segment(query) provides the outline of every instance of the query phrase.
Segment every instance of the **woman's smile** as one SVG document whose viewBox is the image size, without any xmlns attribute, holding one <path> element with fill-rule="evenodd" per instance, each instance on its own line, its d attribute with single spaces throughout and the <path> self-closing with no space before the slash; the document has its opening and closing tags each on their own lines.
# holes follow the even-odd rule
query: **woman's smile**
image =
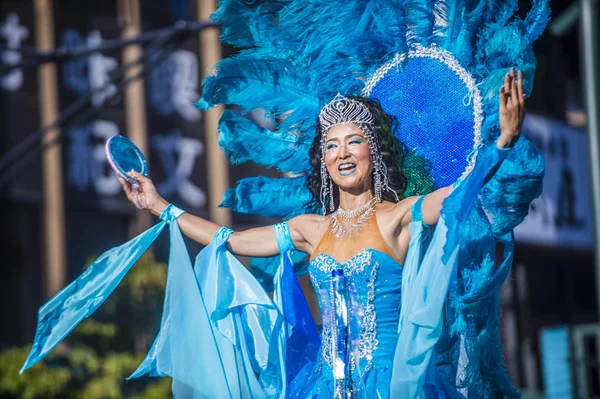
<svg viewBox="0 0 600 399">
<path fill-rule="evenodd" d="M 344 162 L 340 164 L 339 163 L 338 168 L 339 174 L 342 176 L 348 176 L 356 172 L 356 164 L 352 162 Z"/>
</svg>

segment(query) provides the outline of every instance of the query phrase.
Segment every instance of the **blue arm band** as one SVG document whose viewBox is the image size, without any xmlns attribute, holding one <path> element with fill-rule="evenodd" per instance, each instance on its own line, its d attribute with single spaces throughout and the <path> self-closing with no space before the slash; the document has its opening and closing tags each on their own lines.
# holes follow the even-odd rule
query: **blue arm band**
<svg viewBox="0 0 600 399">
<path fill-rule="evenodd" d="M 295 249 L 290 233 L 289 228 L 288 221 L 284 222 L 273 225 L 273 227 L 279 250 L 282 254 L 287 251 Z"/>
</svg>

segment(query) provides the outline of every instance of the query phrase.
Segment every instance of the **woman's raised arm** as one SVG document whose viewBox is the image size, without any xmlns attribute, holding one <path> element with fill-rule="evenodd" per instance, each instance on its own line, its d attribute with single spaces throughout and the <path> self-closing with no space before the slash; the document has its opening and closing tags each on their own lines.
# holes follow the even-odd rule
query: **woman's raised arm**
<svg viewBox="0 0 600 399">
<path fill-rule="evenodd" d="M 278 255 L 279 251 L 274 231 L 272 226 L 265 226 L 233 233 L 228 240 L 228 249 L 235 254 L 243 256 L 251 256 L 262 257 Z M 188 213 L 185 213 L 176 220 L 182 232 L 191 239 L 204 245 L 208 245 L 212 241 L 215 234 L 221 226 L 213 222 Z M 140 186 L 138 197 L 144 208 L 150 211 L 156 216 L 160 216 L 169 204 L 158 193 L 151 179 L 136 172 L 130 172 L 131 176 L 139 180 Z M 306 224 L 313 224 L 314 215 L 303 215 L 289 221 L 290 233 L 294 245 L 297 249 L 305 252 L 310 251 L 310 246 L 305 238 L 305 233 L 311 229 Z M 126 180 L 119 178 L 128 199 L 133 202 L 133 195 L 131 186 Z"/>
</svg>

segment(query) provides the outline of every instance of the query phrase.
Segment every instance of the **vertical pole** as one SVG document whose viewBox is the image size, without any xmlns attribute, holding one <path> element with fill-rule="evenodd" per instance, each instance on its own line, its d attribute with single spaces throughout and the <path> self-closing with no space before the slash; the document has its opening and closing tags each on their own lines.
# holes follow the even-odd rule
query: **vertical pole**
<svg viewBox="0 0 600 399">
<path fill-rule="evenodd" d="M 212 221 L 222 225 L 231 225 L 231 214 L 229 209 L 218 207 L 225 191 L 229 186 L 228 163 L 218 144 L 217 127 L 219 119 L 222 113 L 222 106 L 208 110 L 204 114 L 204 128 L 207 159 L 208 181 L 209 214 Z M 219 39 L 218 28 L 208 28 L 200 31 L 200 44 L 201 66 L 204 78 L 214 66 L 222 58 L 221 45 Z M 211 15 L 216 9 L 216 0 L 196 0 L 197 18 L 201 21 L 208 21 Z"/>
<path fill-rule="evenodd" d="M 597 41 L 598 35 L 598 9 L 596 0 L 581 0 L 580 46 L 581 50 L 581 74 L 583 82 L 587 124 L 590 156 L 592 199 L 592 206 L 594 218 L 595 244 L 595 262 L 597 305 L 600 317 L 600 86 L 598 72 L 600 67 Z"/>
<path fill-rule="evenodd" d="M 43 254 L 44 264 L 42 268 L 44 280 L 42 284 L 44 297 L 48 298 L 58 292 L 66 283 L 65 234 L 65 218 L 63 185 L 62 154 L 60 141 L 56 141 L 45 149 L 42 155 L 43 197 Z M 59 111 L 56 63 L 43 63 L 38 69 L 40 121 L 42 126 L 51 125 L 58 117 Z M 46 52 L 55 50 L 52 0 L 34 0 L 36 43 L 38 50 Z M 60 130 L 55 128 L 47 132 L 42 138 L 42 145 L 56 140 Z"/>
<path fill-rule="evenodd" d="M 124 91 L 125 122 L 126 124 L 126 135 L 148 156 L 148 145 L 145 100 L 144 79 L 138 79 L 128 84 Z M 139 36 L 141 29 L 140 7 L 139 0 L 117 0 L 118 20 L 122 27 L 121 34 L 121 39 L 125 40 L 134 37 Z M 132 228 L 132 235 L 138 234 L 150 227 L 150 214 L 147 212 L 137 212 Z M 142 54 L 142 49 L 140 45 L 130 45 L 123 48 L 122 55 L 122 61 L 124 65 L 136 61 Z M 130 68 L 125 72 L 124 79 L 128 79 L 142 71 L 143 65 L 139 64 Z"/>
</svg>

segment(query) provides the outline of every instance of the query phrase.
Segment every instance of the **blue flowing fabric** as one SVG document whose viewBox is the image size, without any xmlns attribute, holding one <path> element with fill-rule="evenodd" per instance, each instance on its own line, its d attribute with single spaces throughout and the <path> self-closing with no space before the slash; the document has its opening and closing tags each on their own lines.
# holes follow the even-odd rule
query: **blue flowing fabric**
<svg viewBox="0 0 600 399">
<path fill-rule="evenodd" d="M 129 378 L 136 378 L 148 373 L 152 376 L 171 376 L 173 380 L 173 392 L 179 397 L 203 397 L 236 398 L 251 392 L 255 395 L 260 389 L 255 378 L 249 379 L 243 374 L 253 374 L 248 356 L 238 358 L 233 344 L 239 341 L 237 320 L 213 314 L 217 311 L 226 312 L 228 308 L 237 306 L 236 299 L 242 298 L 264 308 L 260 316 L 277 320 L 277 312 L 269 298 L 261 293 L 260 286 L 246 286 L 239 284 L 231 277 L 246 270 L 240 265 L 243 270 L 225 271 L 204 264 L 205 258 L 218 259 L 224 257 L 233 257 L 223 249 L 229 233 L 223 229 L 219 230 L 212 244 L 205 248 L 198 258 L 197 265 L 203 265 L 208 273 L 225 273 L 215 277 L 223 285 L 206 287 L 205 271 L 193 268 L 179 229 L 172 229 L 169 268 L 161 328 L 147 356 L 140 366 Z M 235 270 L 239 264 L 225 261 Z M 250 298 L 244 298 L 247 292 L 257 294 Z"/>
<path fill-rule="evenodd" d="M 160 330 L 147 356 L 138 368 L 129 378 L 136 378 L 146 374 L 153 376 L 171 376 L 173 380 L 173 394 L 179 398 L 270 398 L 285 397 L 287 385 L 306 361 L 313 361 L 319 345 L 319 338 L 308 307 L 293 270 L 292 254 L 294 250 L 286 223 L 274 226 L 282 254 L 282 260 L 274 280 L 275 294 L 273 301 L 252 275 L 226 248 L 227 240 L 232 231 L 223 227 L 216 233 L 213 242 L 199 254 L 193 267 L 180 230 L 175 220 L 184 212 L 171 204 L 161 216 L 161 222 L 124 245 L 109 250 L 92 263 L 86 271 L 41 308 L 35 342 L 22 371 L 32 366 L 44 357 L 59 343 L 85 318 L 91 315 L 111 294 L 135 262 L 156 239 L 166 224 L 170 224 L 171 243 L 166 291 Z"/>
<path fill-rule="evenodd" d="M 289 225 L 285 222 L 274 225 L 274 230 L 279 249 L 282 254 L 282 262 L 276 273 L 274 281 L 274 300 L 286 320 L 288 327 L 284 333 L 287 341 L 286 354 L 286 374 L 287 382 L 286 391 L 295 377 L 305 364 L 315 361 L 320 343 L 320 339 L 314 322 L 303 292 L 298 282 L 294 268 L 294 256 L 295 249 L 289 231 Z"/>
<path fill-rule="evenodd" d="M 423 256 L 422 236 L 425 225 L 418 215 L 408 226 L 411 238 L 402 276 L 402 295 L 400 317 L 398 329 L 399 335 L 394 357 L 390 397 L 411 399 L 427 397 L 427 386 L 436 385 L 435 363 L 431 361 L 435 345 L 439 341 L 443 327 L 443 308 L 450 284 L 457 277 L 455 272 L 459 247 L 460 228 L 476 202 L 478 193 L 491 172 L 506 156 L 508 151 L 498 149 L 494 142 L 481 148 L 474 168 L 469 175 L 456 186 L 444 203 L 440 218 L 427 249 Z M 458 392 L 456 397 L 462 397 Z"/>
<path fill-rule="evenodd" d="M 130 378 L 138 377 L 148 373 L 152 376 L 170 375 L 173 379 L 173 392 L 177 398 L 285 398 L 288 380 L 294 377 L 293 371 L 298 369 L 306 348 L 318 346 L 318 337 L 309 310 L 293 272 L 290 253 L 293 248 L 279 246 L 284 252 L 283 261 L 275 277 L 275 290 L 273 301 L 252 275 L 225 247 L 232 230 L 221 228 L 210 245 L 199 253 L 193 272 L 187 253 L 172 251 L 165 303 L 160 331 L 153 346 L 142 364 Z M 172 239 L 173 247 L 183 240 L 178 229 Z"/>
<path fill-rule="evenodd" d="M 171 205 L 164 212 L 159 223 L 121 246 L 115 247 L 107 251 L 96 260 L 74 281 L 60 291 L 39 309 L 36 333 L 31 351 L 20 373 L 33 366 L 49 353 L 82 321 L 99 308 L 115 289 L 133 265 L 155 240 L 167 224 L 181 215 L 183 211 Z M 173 222 L 171 228 L 177 225 Z"/>
</svg>

